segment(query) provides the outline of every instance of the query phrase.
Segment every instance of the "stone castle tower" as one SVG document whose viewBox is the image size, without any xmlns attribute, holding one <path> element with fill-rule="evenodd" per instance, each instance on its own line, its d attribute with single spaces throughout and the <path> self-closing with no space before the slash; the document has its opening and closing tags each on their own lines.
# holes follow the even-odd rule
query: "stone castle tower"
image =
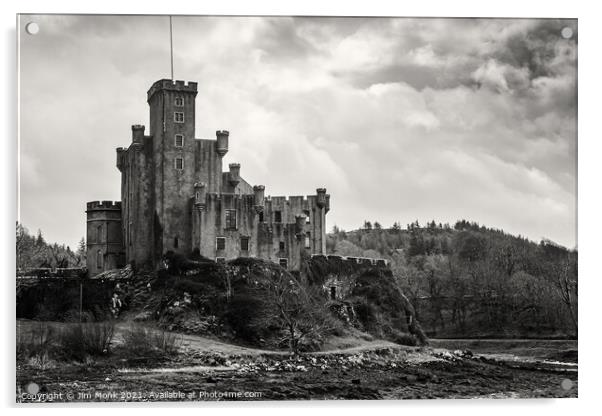
<svg viewBox="0 0 602 416">
<path fill-rule="evenodd" d="M 314 196 L 266 197 L 264 185 L 251 186 L 240 175 L 241 164 L 229 163 L 227 172 L 223 172 L 223 160 L 228 151 L 229 131 L 217 130 L 215 139 L 195 139 L 195 100 L 197 93 L 197 83 L 162 79 L 154 83 L 148 92 L 147 99 L 150 109 L 149 135 L 145 135 L 145 126 L 132 125 L 132 141 L 129 148 L 117 148 L 117 167 L 121 172 L 121 201 L 114 204 L 106 201 L 88 203 L 88 269 L 91 275 L 132 262 L 139 267 L 156 267 L 166 252 L 170 251 L 187 255 L 198 251 L 201 255 L 219 261 L 241 257 L 255 257 L 273 261 L 284 267 L 295 270 L 299 269 L 302 251 L 312 254 L 325 254 L 325 217 L 329 209 L 329 196 L 324 188 L 318 188 Z M 112 233 L 110 246 L 96 234 L 99 218 L 106 218 L 114 231 L 117 226 L 121 233 Z"/>
</svg>

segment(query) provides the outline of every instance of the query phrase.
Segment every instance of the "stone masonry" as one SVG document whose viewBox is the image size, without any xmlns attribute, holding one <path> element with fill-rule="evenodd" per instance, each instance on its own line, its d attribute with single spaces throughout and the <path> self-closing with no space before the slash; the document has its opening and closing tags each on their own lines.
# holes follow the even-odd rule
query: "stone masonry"
<svg viewBox="0 0 602 416">
<path fill-rule="evenodd" d="M 329 208 L 330 197 L 324 188 L 318 188 L 315 195 L 305 196 L 275 197 L 265 196 L 265 186 L 248 184 L 240 175 L 241 166 L 237 163 L 229 163 L 227 172 L 223 172 L 223 160 L 228 151 L 229 131 L 217 130 L 215 139 L 195 139 L 195 100 L 197 93 L 197 83 L 163 79 L 154 83 L 148 92 L 147 99 L 150 109 L 149 135 L 145 135 L 145 126 L 132 125 L 132 141 L 128 148 L 117 148 L 117 167 L 121 173 L 121 202 L 90 202 L 87 206 L 88 268 L 90 276 L 130 263 L 143 268 L 156 268 L 168 251 L 190 256 L 194 251 L 217 262 L 240 257 L 255 257 L 273 261 L 290 270 L 299 270 L 302 253 L 325 254 L 326 223 L 325 218 Z M 99 232 L 99 226 L 107 228 L 105 233 Z"/>
</svg>

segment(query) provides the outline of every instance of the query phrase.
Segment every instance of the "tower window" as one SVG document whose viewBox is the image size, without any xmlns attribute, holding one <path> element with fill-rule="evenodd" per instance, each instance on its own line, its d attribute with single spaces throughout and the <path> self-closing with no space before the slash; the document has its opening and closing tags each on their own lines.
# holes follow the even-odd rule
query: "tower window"
<svg viewBox="0 0 602 416">
<path fill-rule="evenodd" d="M 184 113 L 182 112 L 175 112 L 174 115 L 174 121 L 177 123 L 184 123 Z"/>
<path fill-rule="evenodd" d="M 225 250 L 225 237 L 216 237 L 216 249 L 219 250 Z"/>
<path fill-rule="evenodd" d="M 184 137 L 182 134 L 176 134 L 175 137 L 175 144 L 174 142 L 175 147 L 183 147 Z"/>
<path fill-rule="evenodd" d="M 101 250 L 98 250 L 97 252 L 96 261 L 97 269 L 102 269 L 103 267 L 103 255 Z"/>
<path fill-rule="evenodd" d="M 279 249 L 280 251 L 284 251 L 285 249 L 285 242 L 281 241 L 279 243 Z"/>
<path fill-rule="evenodd" d="M 260 213 L 259 211 L 259 222 L 264 222 L 264 214 L 262 210 Z"/>
<path fill-rule="evenodd" d="M 311 247 L 310 243 L 311 239 L 310 232 L 307 232 L 305 236 L 305 248 L 308 249 Z"/>
<path fill-rule="evenodd" d="M 248 251 L 249 249 L 249 237 L 241 237 L 240 241 L 241 245 L 241 250 L 244 251 Z"/>
<path fill-rule="evenodd" d="M 281 223 L 282 221 L 282 215 L 281 211 L 274 211 L 274 222 L 277 223 Z"/>
<path fill-rule="evenodd" d="M 184 105 L 184 98 L 179 96 L 175 98 L 175 106 L 179 107 L 183 107 Z"/>
<path fill-rule="evenodd" d="M 183 158 L 181 157 L 176 157 L 175 162 L 175 169 L 179 170 L 183 170 Z"/>
<path fill-rule="evenodd" d="M 306 224 L 310 224 L 310 211 L 308 210 L 304 210 L 303 212 L 306 217 Z"/>
<path fill-rule="evenodd" d="M 237 228 L 236 217 L 236 210 L 234 209 L 227 209 L 225 212 L 225 223 L 226 229 L 234 230 Z"/>
<path fill-rule="evenodd" d="M 97 242 L 99 242 L 99 243 L 103 241 L 103 234 L 102 225 L 99 225 L 97 228 Z"/>
<path fill-rule="evenodd" d="M 288 267 L 288 259 L 284 258 L 280 258 L 279 260 L 279 264 L 282 268 L 287 269 Z"/>
<path fill-rule="evenodd" d="M 179 242 L 178 237 L 175 237 L 174 240 L 174 248 L 178 248 L 179 244 Z"/>
</svg>

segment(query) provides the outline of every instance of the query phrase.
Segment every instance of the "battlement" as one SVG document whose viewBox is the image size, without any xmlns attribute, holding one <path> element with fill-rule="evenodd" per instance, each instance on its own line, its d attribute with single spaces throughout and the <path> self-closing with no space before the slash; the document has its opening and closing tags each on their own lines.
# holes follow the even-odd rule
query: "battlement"
<svg viewBox="0 0 602 416">
<path fill-rule="evenodd" d="M 356 257 L 335 255 L 329 254 L 330 255 L 320 254 L 312 254 L 310 259 L 322 259 L 330 261 L 340 261 L 349 262 L 353 264 L 356 264 L 372 266 L 386 267 L 390 266 L 390 261 L 386 259 L 378 258 L 374 258 Z"/>
<path fill-rule="evenodd" d="M 315 199 L 317 197 L 313 195 L 303 196 L 304 195 L 293 196 L 271 196 L 269 195 L 265 197 L 266 201 L 270 201 L 274 205 L 282 205 L 285 203 L 290 203 L 299 201 L 300 202 L 309 202 Z"/>
<path fill-rule="evenodd" d="M 121 201 L 91 201 L 86 204 L 87 208 L 87 211 L 98 210 L 98 211 L 105 210 L 121 210 Z"/>
<path fill-rule="evenodd" d="M 147 101 L 151 102 L 150 101 L 153 95 L 158 92 L 162 90 L 166 90 L 171 91 L 193 93 L 196 97 L 197 91 L 197 82 L 188 81 L 190 82 L 186 83 L 185 81 L 179 80 L 174 81 L 169 79 L 162 79 L 154 83 L 148 91 L 147 96 Z"/>
</svg>

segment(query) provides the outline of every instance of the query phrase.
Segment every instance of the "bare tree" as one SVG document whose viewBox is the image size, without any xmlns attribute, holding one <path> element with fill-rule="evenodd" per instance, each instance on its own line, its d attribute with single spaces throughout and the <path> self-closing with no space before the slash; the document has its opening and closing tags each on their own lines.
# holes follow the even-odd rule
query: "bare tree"
<svg viewBox="0 0 602 416">
<path fill-rule="evenodd" d="M 321 294 L 301 284 L 288 273 L 282 273 L 265 282 L 266 296 L 265 300 L 266 304 L 262 312 L 262 319 L 267 325 L 274 324 L 283 329 L 286 334 L 283 341 L 287 341 L 291 352 L 298 353 L 301 343 L 313 336 L 320 336 L 336 327 L 336 321 L 325 307 Z"/>
</svg>

